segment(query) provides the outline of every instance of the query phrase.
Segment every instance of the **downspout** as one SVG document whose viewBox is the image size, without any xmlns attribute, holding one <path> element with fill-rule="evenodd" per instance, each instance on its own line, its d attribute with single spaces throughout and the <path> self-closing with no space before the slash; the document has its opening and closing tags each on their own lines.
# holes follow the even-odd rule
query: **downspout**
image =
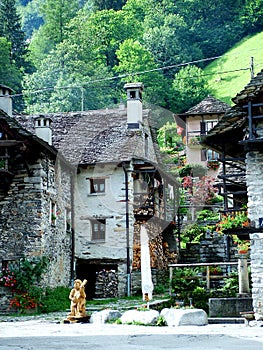
<svg viewBox="0 0 263 350">
<path fill-rule="evenodd" d="M 128 184 L 128 173 L 124 163 L 123 161 L 122 166 L 124 172 L 125 180 L 125 202 L 126 208 L 125 212 L 126 218 L 126 248 L 127 272 L 127 296 L 129 297 L 131 294 L 131 280 L 130 261 L 130 251 L 129 232 L 129 203 Z"/>
<path fill-rule="evenodd" d="M 72 287 L 74 285 L 75 273 L 75 212 L 75 208 L 74 204 L 75 194 L 74 177 L 74 173 L 72 172 L 70 177 L 71 195 L 71 265 L 70 270 L 71 268 L 70 277 L 70 281 Z"/>
</svg>

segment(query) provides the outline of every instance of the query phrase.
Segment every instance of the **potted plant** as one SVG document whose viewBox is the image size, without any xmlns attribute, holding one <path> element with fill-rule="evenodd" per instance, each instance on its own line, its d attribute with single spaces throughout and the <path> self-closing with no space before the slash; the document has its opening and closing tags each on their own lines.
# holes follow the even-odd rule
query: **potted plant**
<svg viewBox="0 0 263 350">
<path fill-rule="evenodd" d="M 233 237 L 235 245 L 236 243 L 238 253 L 241 254 L 247 254 L 249 249 L 250 249 L 250 241 L 248 240 L 243 240 L 239 238 L 235 235 Z"/>
<path fill-rule="evenodd" d="M 208 169 L 212 170 L 216 170 L 218 169 L 220 164 L 218 160 L 209 160 L 208 162 L 207 160 L 207 165 Z"/>
<path fill-rule="evenodd" d="M 188 146 L 200 146 L 200 140 L 201 140 L 200 136 L 194 136 L 190 137 L 188 142 Z"/>
<path fill-rule="evenodd" d="M 246 212 L 240 212 L 232 214 L 227 214 L 222 217 L 221 221 L 216 224 L 216 231 L 222 233 L 228 230 L 234 230 L 248 228 L 250 225 L 250 223 Z"/>
</svg>

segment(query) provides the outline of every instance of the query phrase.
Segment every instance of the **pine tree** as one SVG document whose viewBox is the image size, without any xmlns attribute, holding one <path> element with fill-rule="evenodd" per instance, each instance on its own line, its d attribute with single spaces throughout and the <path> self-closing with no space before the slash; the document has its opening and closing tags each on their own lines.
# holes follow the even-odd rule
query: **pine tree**
<svg viewBox="0 0 263 350">
<path fill-rule="evenodd" d="M 25 35 L 21 28 L 21 19 L 17 12 L 16 7 L 16 0 L 0 0 L 0 36 L 5 37 L 11 44 L 11 59 L 14 60 L 15 64 L 18 68 L 25 67 L 26 65 L 25 58 L 27 51 L 25 40 Z"/>
</svg>

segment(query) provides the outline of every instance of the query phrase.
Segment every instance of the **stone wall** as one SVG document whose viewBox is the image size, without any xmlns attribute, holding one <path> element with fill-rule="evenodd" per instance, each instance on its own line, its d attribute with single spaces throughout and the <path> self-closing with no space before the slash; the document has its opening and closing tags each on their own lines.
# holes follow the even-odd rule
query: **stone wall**
<svg viewBox="0 0 263 350">
<path fill-rule="evenodd" d="M 48 270 L 42 281 L 43 285 L 47 285 L 51 287 L 59 285 L 69 285 L 70 281 L 71 253 L 71 231 L 67 230 L 66 225 L 66 218 L 70 210 L 70 177 L 68 171 L 61 166 L 60 162 L 56 160 L 54 156 L 49 156 L 46 154 L 42 154 L 37 158 L 27 160 L 27 167 L 23 161 L 17 161 L 13 170 L 15 175 L 7 193 L 0 203 L 0 264 L 7 264 L 11 262 L 16 261 L 23 257 L 30 258 L 46 256 L 49 262 Z M 56 209 L 56 218 L 55 222 L 51 220 L 51 208 L 53 204 Z"/>
<path fill-rule="evenodd" d="M 248 198 L 248 216 L 256 228 L 261 227 L 260 223 L 263 216 L 262 194 L 263 190 L 263 153 L 257 152 L 249 152 L 246 156 L 246 175 Z M 263 318 L 263 247 L 263 233 L 258 232 L 251 234 L 251 262 L 252 284 L 252 294 L 254 311 L 259 317 Z"/>
</svg>

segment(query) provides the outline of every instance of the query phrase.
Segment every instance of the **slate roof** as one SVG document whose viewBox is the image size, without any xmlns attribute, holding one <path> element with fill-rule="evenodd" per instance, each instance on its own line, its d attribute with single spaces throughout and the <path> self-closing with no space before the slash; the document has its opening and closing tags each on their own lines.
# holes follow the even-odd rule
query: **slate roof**
<svg viewBox="0 0 263 350">
<path fill-rule="evenodd" d="M 122 110 L 118 109 L 106 109 L 100 110 L 78 112 L 56 113 L 51 113 L 43 115 L 21 116 L 16 117 L 22 125 L 32 132 L 34 132 L 34 120 L 41 116 L 51 119 L 52 137 L 52 144 L 73 164 L 94 164 L 98 162 L 118 162 L 130 160 L 133 158 L 144 158 L 144 148 L 141 135 L 142 130 L 131 130 L 127 129 L 127 114 L 126 109 Z M 154 131 L 148 127 L 149 110 L 143 110 L 143 119 L 144 129 L 149 133 Z M 156 158 L 149 160 L 156 163 Z"/>
<path fill-rule="evenodd" d="M 31 147 L 31 152 L 33 153 L 39 151 L 40 149 L 45 150 L 50 153 L 54 156 L 56 157 L 57 155 L 57 150 L 52 146 L 51 146 L 36 136 L 29 130 L 22 125 L 21 124 L 17 119 L 12 116 L 12 117 L 0 109 L 0 123 L 2 128 L 7 128 L 11 134 L 12 139 L 23 142 L 24 143 Z M 63 161 L 65 161 L 62 156 Z M 33 147 L 31 146 L 34 145 Z"/>
<path fill-rule="evenodd" d="M 218 124 L 212 129 L 208 133 L 202 140 L 203 144 L 214 149 L 221 151 L 224 149 L 228 153 L 234 156 L 244 156 L 244 147 L 238 143 L 245 138 L 247 121 L 247 111 L 242 108 L 243 105 L 261 95 L 263 96 L 263 69 L 245 86 L 243 90 L 236 95 L 232 100 L 236 105 L 231 108 L 220 120 Z"/>
<path fill-rule="evenodd" d="M 247 102 L 253 99 L 258 95 L 263 93 L 263 69 L 253 78 L 252 78 L 250 82 L 245 86 L 243 90 L 242 90 L 231 100 L 235 103 L 238 104 Z"/>
<path fill-rule="evenodd" d="M 226 103 L 214 97 L 210 96 L 208 96 L 199 103 L 196 105 L 190 108 L 185 114 L 190 115 L 215 114 L 219 114 L 224 113 L 231 108 L 230 107 L 227 103 Z"/>
</svg>

